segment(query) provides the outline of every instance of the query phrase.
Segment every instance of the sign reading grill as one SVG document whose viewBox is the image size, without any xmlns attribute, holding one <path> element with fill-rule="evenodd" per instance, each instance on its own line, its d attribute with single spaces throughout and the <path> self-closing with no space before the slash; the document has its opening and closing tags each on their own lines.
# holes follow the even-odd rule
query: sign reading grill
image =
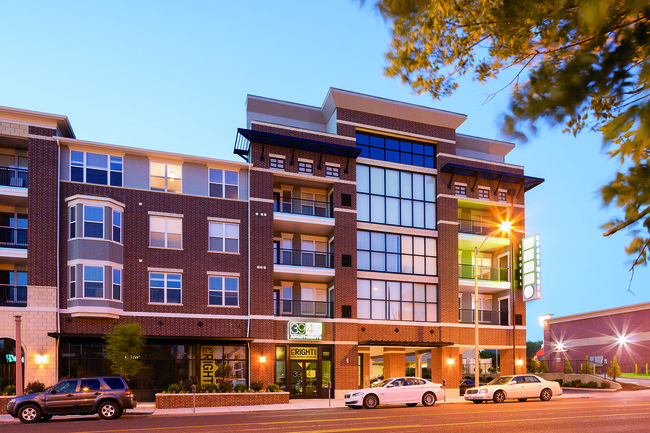
<svg viewBox="0 0 650 433">
<path fill-rule="evenodd" d="M 323 327 L 321 322 L 301 322 L 293 321 L 288 324 L 288 328 L 289 333 L 288 338 L 290 340 L 316 340 L 320 341 L 323 337 Z"/>
</svg>

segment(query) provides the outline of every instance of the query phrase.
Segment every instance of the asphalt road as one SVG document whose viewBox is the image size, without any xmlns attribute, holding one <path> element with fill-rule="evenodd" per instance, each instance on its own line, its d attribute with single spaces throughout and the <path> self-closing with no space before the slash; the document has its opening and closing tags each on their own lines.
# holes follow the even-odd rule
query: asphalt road
<svg viewBox="0 0 650 433">
<path fill-rule="evenodd" d="M 55 418 L 49 422 L 29 425 L 15 423 L 1 425 L 2 432 L 84 432 L 88 433 L 121 432 L 254 432 L 258 433 L 313 432 L 466 432 L 470 431 L 487 432 L 642 432 L 650 430 L 650 390 L 594 393 L 590 398 L 556 399 L 546 402 L 531 400 L 525 402 L 509 401 L 502 404 L 486 403 L 479 405 L 470 403 L 440 404 L 428 408 L 420 405 L 412 409 L 402 406 L 382 407 L 372 410 L 354 410 L 345 408 L 268 412 L 255 412 L 212 415 L 161 416 L 139 416 L 127 415 L 115 421 L 104 421 L 97 417 Z"/>
</svg>

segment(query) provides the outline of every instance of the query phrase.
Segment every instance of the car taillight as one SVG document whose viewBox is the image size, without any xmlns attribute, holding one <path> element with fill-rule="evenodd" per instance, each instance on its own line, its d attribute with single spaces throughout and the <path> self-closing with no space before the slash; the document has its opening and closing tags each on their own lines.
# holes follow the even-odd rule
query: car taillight
<svg viewBox="0 0 650 433">
<path fill-rule="evenodd" d="M 131 393 L 129 389 L 128 388 L 125 392 L 125 396 L 127 397 L 131 397 Z"/>
</svg>

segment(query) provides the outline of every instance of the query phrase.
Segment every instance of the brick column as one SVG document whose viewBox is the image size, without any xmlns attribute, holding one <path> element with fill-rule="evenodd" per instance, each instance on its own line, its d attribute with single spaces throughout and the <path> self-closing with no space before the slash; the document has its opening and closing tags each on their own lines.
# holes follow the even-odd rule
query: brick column
<svg viewBox="0 0 650 433">
<path fill-rule="evenodd" d="M 459 347 L 449 346 L 447 347 L 439 347 L 431 349 L 431 363 L 432 381 L 436 383 L 442 383 L 444 378 L 446 382 L 446 394 L 448 397 L 459 396 L 459 383 L 462 376 L 462 354 Z"/>
<path fill-rule="evenodd" d="M 359 354 L 361 357 L 361 367 L 363 377 L 362 378 L 362 388 L 366 388 L 370 387 L 370 381 L 372 374 L 372 361 L 370 357 L 370 347 L 359 347 L 358 350 Z"/>
<path fill-rule="evenodd" d="M 405 348 L 384 348 L 384 378 L 390 378 L 395 377 L 404 376 L 405 372 Z"/>
</svg>

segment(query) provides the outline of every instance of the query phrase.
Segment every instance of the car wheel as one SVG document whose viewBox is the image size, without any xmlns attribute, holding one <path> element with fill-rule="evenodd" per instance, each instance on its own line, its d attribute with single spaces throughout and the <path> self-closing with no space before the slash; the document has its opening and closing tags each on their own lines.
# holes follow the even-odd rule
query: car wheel
<svg viewBox="0 0 650 433">
<path fill-rule="evenodd" d="M 375 408 L 378 404 L 378 398 L 373 394 L 372 394 L 365 396 L 363 404 L 365 408 L 370 409 L 371 409 Z"/>
<path fill-rule="evenodd" d="M 422 400 L 422 404 L 425 406 L 432 406 L 436 403 L 436 398 L 434 394 L 430 392 L 428 392 L 423 395 Z"/>
<path fill-rule="evenodd" d="M 34 423 L 38 421 L 41 417 L 41 410 L 39 406 L 35 404 L 28 404 L 22 407 L 21 407 L 18 413 L 18 416 L 21 422 L 26 423 Z"/>
<path fill-rule="evenodd" d="M 505 394 L 503 391 L 499 390 L 500 391 L 496 391 L 493 396 L 493 401 L 496 403 L 503 403 L 505 400 Z"/>
<path fill-rule="evenodd" d="M 416 403 L 407 403 L 406 405 L 409 407 L 414 407 L 418 404 Z"/>
<path fill-rule="evenodd" d="M 521 402 L 523 402 L 527 401 L 527 398 L 519 398 L 518 400 Z"/>
<path fill-rule="evenodd" d="M 46 414 L 48 415 L 44 415 L 40 418 L 39 422 L 46 422 L 52 419 L 53 415 L 51 414 Z"/>
<path fill-rule="evenodd" d="M 541 391 L 540 398 L 543 401 L 548 401 L 550 400 L 552 396 L 552 391 L 548 388 L 546 388 Z"/>
<path fill-rule="evenodd" d="M 483 400 L 473 400 L 473 403 L 478 404 L 484 403 L 483 402 Z"/>
<path fill-rule="evenodd" d="M 116 402 L 111 401 L 102 403 L 99 407 L 98 412 L 100 417 L 107 420 L 116 419 L 122 414 Z"/>
</svg>

